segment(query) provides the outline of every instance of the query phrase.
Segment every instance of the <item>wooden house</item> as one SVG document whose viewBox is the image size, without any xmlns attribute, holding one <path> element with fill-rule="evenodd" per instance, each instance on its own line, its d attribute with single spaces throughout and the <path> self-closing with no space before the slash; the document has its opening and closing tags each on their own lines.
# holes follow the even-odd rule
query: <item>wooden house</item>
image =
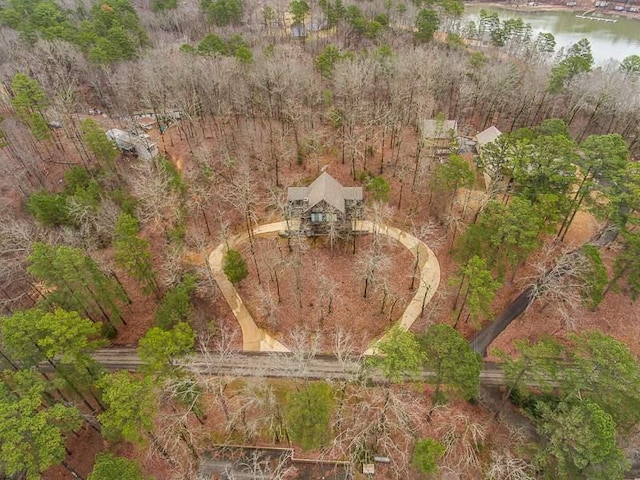
<svg viewBox="0 0 640 480">
<path fill-rule="evenodd" d="M 307 187 L 289 187 L 287 194 L 287 213 L 290 219 L 300 219 L 300 232 L 309 236 L 339 234 L 353 232 L 353 222 L 361 218 L 364 204 L 363 187 L 344 187 L 325 171 Z"/>
<path fill-rule="evenodd" d="M 421 125 L 421 134 L 424 147 L 428 156 L 432 157 L 443 158 L 454 152 L 457 146 L 457 138 L 458 134 L 457 127 L 457 121 L 451 120 L 425 119 Z"/>
</svg>

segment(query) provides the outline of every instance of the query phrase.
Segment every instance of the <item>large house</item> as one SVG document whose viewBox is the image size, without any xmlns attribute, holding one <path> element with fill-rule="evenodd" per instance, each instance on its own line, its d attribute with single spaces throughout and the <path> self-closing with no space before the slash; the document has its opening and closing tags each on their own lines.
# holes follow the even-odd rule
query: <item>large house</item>
<svg viewBox="0 0 640 480">
<path fill-rule="evenodd" d="M 362 187 L 344 187 L 328 173 L 324 172 L 307 187 L 289 187 L 287 194 L 287 215 L 292 219 L 300 219 L 300 232 L 309 236 L 347 233 L 353 231 L 353 222 L 362 216 L 364 200 Z"/>
<path fill-rule="evenodd" d="M 422 140 L 428 156 L 435 157 L 445 157 L 454 152 L 457 144 L 457 121 L 453 120 L 425 119 L 421 125 L 421 132 Z"/>
</svg>

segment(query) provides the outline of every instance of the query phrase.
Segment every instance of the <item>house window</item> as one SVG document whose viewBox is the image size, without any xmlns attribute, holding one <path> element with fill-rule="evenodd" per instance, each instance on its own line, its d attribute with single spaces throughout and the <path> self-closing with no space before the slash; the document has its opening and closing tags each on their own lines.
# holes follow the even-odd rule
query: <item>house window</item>
<svg viewBox="0 0 640 480">
<path fill-rule="evenodd" d="M 333 213 L 326 213 L 325 216 L 325 221 L 330 222 L 335 222 L 337 219 L 335 214 Z"/>
<path fill-rule="evenodd" d="M 314 223 L 322 222 L 323 220 L 323 214 L 321 213 L 311 213 L 311 222 Z"/>
</svg>

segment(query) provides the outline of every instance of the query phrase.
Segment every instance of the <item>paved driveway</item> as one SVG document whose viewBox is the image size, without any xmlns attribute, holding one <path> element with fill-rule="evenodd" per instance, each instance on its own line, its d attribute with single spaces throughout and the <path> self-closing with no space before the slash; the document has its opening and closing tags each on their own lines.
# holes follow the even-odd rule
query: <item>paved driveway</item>
<svg viewBox="0 0 640 480">
<path fill-rule="evenodd" d="M 440 280 L 440 268 L 436 256 L 430 248 L 417 238 L 402 230 L 383 224 L 376 224 L 366 221 L 356 221 L 356 230 L 371 232 L 377 229 L 380 234 L 385 235 L 398 241 L 408 249 L 414 256 L 418 255 L 418 266 L 420 270 L 420 279 L 418 287 L 414 296 L 400 318 L 398 323 L 400 327 L 408 330 L 420 315 L 437 290 Z M 213 250 L 209 256 L 209 266 L 216 281 L 224 297 L 228 303 L 240 325 L 243 336 L 243 351 L 289 351 L 285 346 L 264 330 L 259 328 L 246 308 L 241 298 L 231 282 L 226 277 L 222 270 L 222 259 L 227 246 L 223 243 Z M 290 222 L 282 221 L 258 226 L 253 231 L 254 236 L 264 236 L 273 235 L 291 228 L 298 229 L 299 222 Z M 229 248 L 233 248 L 248 240 L 248 233 L 243 233 L 231 237 L 228 241 Z M 374 347 L 370 347 L 365 353 L 370 354 L 375 353 Z"/>
</svg>

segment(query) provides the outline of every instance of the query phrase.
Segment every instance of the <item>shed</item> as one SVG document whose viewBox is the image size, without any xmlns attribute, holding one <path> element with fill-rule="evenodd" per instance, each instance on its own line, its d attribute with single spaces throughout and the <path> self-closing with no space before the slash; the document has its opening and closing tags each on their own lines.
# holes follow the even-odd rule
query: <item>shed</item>
<svg viewBox="0 0 640 480">
<path fill-rule="evenodd" d="M 364 463 L 366 464 L 362 464 L 362 473 L 366 475 L 374 475 L 375 473 L 375 465 L 371 463 Z"/>
</svg>

